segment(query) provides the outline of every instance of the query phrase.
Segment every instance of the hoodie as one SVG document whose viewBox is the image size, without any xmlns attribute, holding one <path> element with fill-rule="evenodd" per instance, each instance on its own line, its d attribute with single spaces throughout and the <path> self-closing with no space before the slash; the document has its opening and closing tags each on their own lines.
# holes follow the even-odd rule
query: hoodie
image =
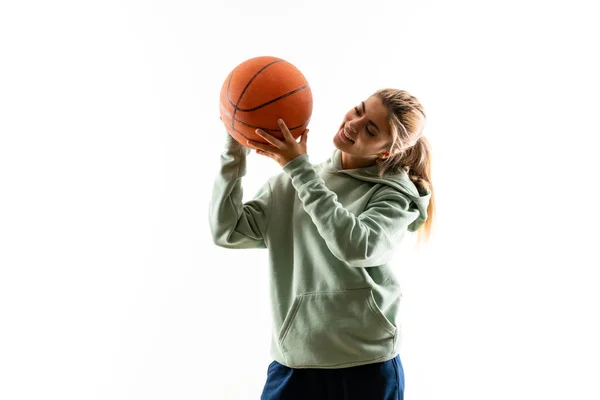
<svg viewBox="0 0 600 400">
<path fill-rule="evenodd" d="M 341 368 L 386 361 L 398 355 L 399 327 L 396 322 L 401 293 L 399 285 L 389 264 L 395 250 L 407 231 L 416 231 L 426 220 L 430 193 L 420 193 L 404 171 L 379 178 L 376 166 L 356 169 L 342 169 L 340 151 L 336 149 L 328 160 L 316 165 L 311 164 L 307 155 L 298 156 L 286 164 L 281 173 L 268 179 L 252 200 L 243 203 L 242 177 L 246 174 L 246 156 L 250 151 L 227 134 L 226 145 L 220 159 L 221 166 L 214 184 L 209 210 L 209 221 L 214 243 L 225 248 L 266 248 L 269 253 L 269 273 L 272 325 L 270 354 L 274 360 L 291 368 Z"/>
</svg>

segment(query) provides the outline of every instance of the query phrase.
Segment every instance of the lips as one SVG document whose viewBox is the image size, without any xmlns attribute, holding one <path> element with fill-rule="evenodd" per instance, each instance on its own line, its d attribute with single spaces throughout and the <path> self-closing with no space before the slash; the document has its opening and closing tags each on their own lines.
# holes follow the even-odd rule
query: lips
<svg viewBox="0 0 600 400">
<path fill-rule="evenodd" d="M 344 139 L 348 142 L 353 143 L 355 143 L 355 139 L 354 141 L 349 135 L 348 136 L 345 129 L 342 129 L 341 131 L 341 135 L 343 139 Z"/>
</svg>

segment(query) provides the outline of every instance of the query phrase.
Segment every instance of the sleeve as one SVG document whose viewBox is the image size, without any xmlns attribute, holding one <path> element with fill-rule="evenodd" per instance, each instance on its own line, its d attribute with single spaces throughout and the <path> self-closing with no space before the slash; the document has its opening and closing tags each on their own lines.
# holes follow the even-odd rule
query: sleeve
<svg viewBox="0 0 600 400">
<path fill-rule="evenodd" d="M 337 195 L 327 188 L 310 163 L 306 154 L 294 159 L 284 166 L 284 170 L 290 177 L 305 210 L 309 215 L 333 255 L 353 267 L 364 267 L 377 266 L 388 262 L 392 257 L 396 246 L 409 225 L 419 216 L 418 210 L 411 206 L 411 200 L 398 190 L 387 186 L 376 192 L 370 199 L 364 212 L 357 216 L 348 211 L 337 200 Z"/>
<path fill-rule="evenodd" d="M 241 179 L 246 173 L 246 157 L 250 150 L 240 144 L 227 133 L 226 147 L 221 155 L 220 160 L 221 166 L 214 183 L 209 209 L 209 222 L 214 243 L 219 246 L 227 248 L 266 248 L 264 237 L 269 220 L 269 212 L 271 201 L 271 191 L 269 182 L 265 183 L 252 200 L 242 204 L 243 192 Z"/>
</svg>

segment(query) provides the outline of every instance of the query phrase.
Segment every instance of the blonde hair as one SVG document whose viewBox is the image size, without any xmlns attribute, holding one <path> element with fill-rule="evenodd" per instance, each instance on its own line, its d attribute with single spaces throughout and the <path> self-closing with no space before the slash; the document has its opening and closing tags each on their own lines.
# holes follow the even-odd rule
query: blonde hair
<svg viewBox="0 0 600 400">
<path fill-rule="evenodd" d="M 378 162 L 380 176 L 404 169 L 421 194 L 427 193 L 431 195 L 427 210 L 427 219 L 417 233 L 419 243 L 423 237 L 430 238 L 435 208 L 434 192 L 431 177 L 431 147 L 429 142 L 423 134 L 426 118 L 423 107 L 417 98 L 404 90 L 389 88 L 376 90 L 374 95 L 380 98 L 389 111 L 390 130 L 392 134 L 392 142 L 389 149 L 390 156 Z"/>
</svg>

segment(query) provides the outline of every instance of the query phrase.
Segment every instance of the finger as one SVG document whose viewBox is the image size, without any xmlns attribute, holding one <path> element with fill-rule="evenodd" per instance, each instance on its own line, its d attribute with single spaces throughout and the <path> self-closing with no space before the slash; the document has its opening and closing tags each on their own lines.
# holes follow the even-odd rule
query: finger
<svg viewBox="0 0 600 400">
<path fill-rule="evenodd" d="M 282 147 L 283 143 L 281 141 L 267 133 L 261 129 L 256 129 L 255 132 L 261 137 L 274 146 L 278 148 Z"/>
<path fill-rule="evenodd" d="M 254 149 L 259 149 L 267 152 L 271 152 L 274 150 L 276 150 L 273 146 L 259 142 L 250 140 L 249 141 L 248 139 L 247 144 Z"/>
<path fill-rule="evenodd" d="M 307 140 L 307 135 L 309 131 L 309 129 L 306 129 L 303 133 L 301 137 L 300 143 L 305 144 L 306 144 Z"/>
<path fill-rule="evenodd" d="M 257 149 L 256 152 L 257 154 L 269 157 L 269 158 L 273 158 L 275 156 L 272 153 L 264 151 L 264 150 Z"/>
<path fill-rule="evenodd" d="M 245 143 L 239 142 L 242 144 L 253 150 L 256 150 L 256 148 L 255 146 L 258 142 L 253 141 L 249 139 L 245 139 Z"/>
<path fill-rule="evenodd" d="M 287 141 L 295 141 L 290 131 L 283 120 L 282 119 L 278 119 L 278 123 L 285 139 Z"/>
</svg>

